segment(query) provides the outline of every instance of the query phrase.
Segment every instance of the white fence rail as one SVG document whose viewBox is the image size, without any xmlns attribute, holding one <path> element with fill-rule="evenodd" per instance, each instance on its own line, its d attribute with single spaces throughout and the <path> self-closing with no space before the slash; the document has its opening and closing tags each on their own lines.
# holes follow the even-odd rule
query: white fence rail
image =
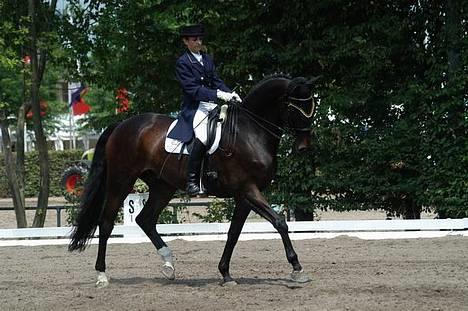
<svg viewBox="0 0 468 311">
<path fill-rule="evenodd" d="M 317 221 L 289 222 L 288 225 L 290 233 L 321 233 L 328 232 L 332 233 L 353 232 L 393 232 L 416 231 L 457 231 L 468 230 L 468 218 L 462 219 L 434 219 L 412 220 L 369 220 L 349 221 L 345 220 L 341 221 Z M 163 235 L 203 235 L 224 234 L 228 232 L 230 223 L 192 223 L 190 224 L 163 224 L 157 225 L 158 232 Z M 47 227 L 43 228 L 0 229 L 0 240 L 9 239 L 50 238 L 69 238 L 72 227 Z M 266 222 L 250 222 L 245 224 L 242 233 L 252 234 L 265 233 L 276 233 L 276 231 L 270 223 Z M 113 236 L 134 237 L 141 237 L 145 235 L 138 226 L 132 225 L 117 225 L 112 232 Z M 95 236 L 99 234 L 97 229 Z"/>
</svg>

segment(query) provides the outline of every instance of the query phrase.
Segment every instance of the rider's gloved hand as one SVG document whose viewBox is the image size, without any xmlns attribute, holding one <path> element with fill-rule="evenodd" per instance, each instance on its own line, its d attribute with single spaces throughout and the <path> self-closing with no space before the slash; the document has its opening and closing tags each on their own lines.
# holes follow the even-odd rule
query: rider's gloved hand
<svg viewBox="0 0 468 311">
<path fill-rule="evenodd" d="M 217 90 L 217 98 L 218 98 L 222 100 L 227 102 L 231 100 L 233 100 L 232 99 L 234 95 L 232 93 L 226 92 L 219 90 Z"/>
<path fill-rule="evenodd" d="M 230 93 L 234 96 L 231 98 L 238 102 L 242 102 L 242 100 L 239 95 L 235 92 Z"/>
<path fill-rule="evenodd" d="M 233 95 L 232 94 L 232 93 L 225 92 L 220 90 L 217 90 L 216 92 L 216 96 L 220 99 L 221 99 L 227 102 L 231 100 Z"/>
</svg>

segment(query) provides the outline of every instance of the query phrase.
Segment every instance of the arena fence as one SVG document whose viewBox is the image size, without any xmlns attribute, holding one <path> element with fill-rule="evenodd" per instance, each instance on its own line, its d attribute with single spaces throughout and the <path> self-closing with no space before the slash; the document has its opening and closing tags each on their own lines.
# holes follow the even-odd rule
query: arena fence
<svg viewBox="0 0 468 311">
<path fill-rule="evenodd" d="M 324 221 L 308 221 L 288 222 L 289 231 L 292 239 L 331 238 L 341 235 L 346 235 L 366 239 L 418 238 L 440 237 L 450 235 L 468 236 L 468 218 L 462 219 L 432 219 L 410 220 L 360 220 Z M 28 245 L 68 244 L 72 227 L 47 227 L 40 228 L 0 229 L 0 246 Z M 175 239 L 196 240 L 200 241 L 213 240 L 224 240 L 229 229 L 229 223 L 193 223 L 189 224 L 157 224 L 157 230 L 167 241 Z M 138 225 L 116 225 L 113 231 L 110 243 L 133 243 L 150 242 Z M 244 225 L 240 240 L 259 239 L 280 239 L 279 235 L 269 222 L 249 222 Z M 98 239 L 93 239 L 90 243 L 96 243 Z M 94 236 L 100 235 L 98 229 Z"/>
</svg>

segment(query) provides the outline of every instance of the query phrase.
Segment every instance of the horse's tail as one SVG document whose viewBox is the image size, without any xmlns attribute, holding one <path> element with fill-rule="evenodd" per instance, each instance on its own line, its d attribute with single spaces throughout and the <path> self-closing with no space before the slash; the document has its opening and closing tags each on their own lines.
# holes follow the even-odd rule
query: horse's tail
<svg viewBox="0 0 468 311">
<path fill-rule="evenodd" d="M 71 240 L 68 248 L 70 252 L 76 250 L 83 251 L 86 247 L 88 241 L 93 237 L 101 215 L 106 195 L 105 191 L 107 170 L 106 167 L 106 161 L 105 147 L 109 137 L 119 123 L 116 123 L 111 125 L 103 132 L 99 138 L 95 149 L 90 171 L 84 189 L 75 226 L 71 235 Z"/>
</svg>

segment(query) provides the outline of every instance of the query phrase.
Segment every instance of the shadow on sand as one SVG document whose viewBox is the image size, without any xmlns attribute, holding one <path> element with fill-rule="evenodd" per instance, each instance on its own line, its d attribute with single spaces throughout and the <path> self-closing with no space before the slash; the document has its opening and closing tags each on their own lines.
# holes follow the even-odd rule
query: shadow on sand
<svg viewBox="0 0 468 311">
<path fill-rule="evenodd" d="M 199 288 L 216 285 L 221 287 L 222 283 L 220 278 L 209 278 L 187 279 L 176 279 L 172 281 L 164 278 L 142 277 L 131 277 L 129 278 L 111 278 L 110 283 L 126 285 L 151 284 L 158 284 L 164 286 L 178 286 L 183 285 L 188 287 Z M 251 286 L 260 285 L 281 286 L 293 289 L 294 288 L 302 288 L 308 285 L 305 283 L 297 283 L 284 278 L 285 279 L 275 278 L 238 278 L 236 281 L 238 286 L 247 285 Z"/>
</svg>

